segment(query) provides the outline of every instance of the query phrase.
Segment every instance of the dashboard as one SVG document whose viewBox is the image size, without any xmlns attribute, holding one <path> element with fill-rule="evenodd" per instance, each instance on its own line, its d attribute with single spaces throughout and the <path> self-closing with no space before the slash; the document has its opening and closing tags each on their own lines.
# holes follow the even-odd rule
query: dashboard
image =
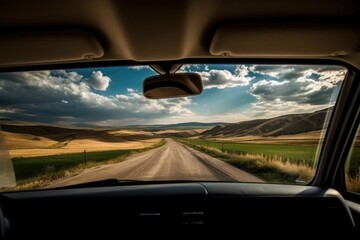
<svg viewBox="0 0 360 240">
<path fill-rule="evenodd" d="M 1 195 L 0 205 L 9 224 L 6 239 L 20 239 L 33 237 L 39 239 L 81 237 L 94 237 L 122 239 L 130 234 L 131 238 L 142 237 L 171 238 L 175 237 L 202 236 L 210 237 L 217 235 L 224 237 L 239 236 L 275 236 L 279 238 L 287 238 L 290 232 L 298 237 L 305 237 L 315 233 L 320 233 L 325 236 L 330 236 L 334 234 L 350 234 L 354 229 L 354 223 L 351 214 L 342 197 L 336 190 L 309 186 L 300 186 L 269 184 L 198 182 L 199 183 L 140 184 L 120 186 L 41 190 L 35 191 L 5 193 Z"/>
</svg>

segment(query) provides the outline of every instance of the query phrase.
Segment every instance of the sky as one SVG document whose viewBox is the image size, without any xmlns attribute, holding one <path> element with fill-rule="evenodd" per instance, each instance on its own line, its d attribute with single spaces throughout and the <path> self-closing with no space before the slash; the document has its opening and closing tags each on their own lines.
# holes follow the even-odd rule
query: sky
<svg viewBox="0 0 360 240">
<path fill-rule="evenodd" d="M 148 66 L 135 66 L 107 67 L 43 71 L 0 73 L 0 119 L 7 119 L 63 125 L 86 125 L 118 127 L 132 125 L 171 124 L 186 122 L 238 122 L 262 118 L 269 118 L 287 114 L 314 112 L 334 105 L 337 95 L 347 71 L 341 66 L 307 65 L 202 64 L 182 65 L 180 72 L 192 72 L 200 74 L 203 80 L 204 90 L 202 94 L 197 96 L 156 100 L 145 99 L 142 94 L 142 83 L 145 78 L 157 74 Z"/>
</svg>

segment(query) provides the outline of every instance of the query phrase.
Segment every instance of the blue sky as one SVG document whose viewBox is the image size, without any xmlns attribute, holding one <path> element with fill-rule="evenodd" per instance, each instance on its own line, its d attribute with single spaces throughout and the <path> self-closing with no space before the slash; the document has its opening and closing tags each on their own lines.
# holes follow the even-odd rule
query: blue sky
<svg viewBox="0 0 360 240">
<path fill-rule="evenodd" d="M 141 92 L 143 80 L 147 77 L 156 74 L 149 66 L 115 67 L 109 67 L 28 72 L 0 73 L 0 117 L 9 119 L 67 125 L 78 124 L 84 124 L 115 127 L 138 124 L 167 124 L 193 121 L 202 122 L 237 122 L 260 118 L 268 118 L 286 114 L 316 111 L 333 105 L 343 79 L 346 73 L 346 69 L 336 66 L 273 65 L 253 65 L 217 64 L 209 65 L 183 65 L 180 71 L 194 72 L 200 74 L 204 84 L 204 91 L 201 95 L 193 97 L 153 100 L 145 99 Z"/>
</svg>

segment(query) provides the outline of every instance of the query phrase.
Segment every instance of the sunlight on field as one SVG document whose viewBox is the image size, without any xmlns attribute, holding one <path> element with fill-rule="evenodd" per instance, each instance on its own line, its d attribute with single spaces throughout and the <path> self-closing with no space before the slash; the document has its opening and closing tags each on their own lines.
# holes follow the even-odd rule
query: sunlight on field
<svg viewBox="0 0 360 240">
<path fill-rule="evenodd" d="M 314 164 L 314 160 L 317 148 L 317 145 L 313 145 L 305 144 L 307 145 L 291 144 L 268 144 L 255 142 L 249 143 L 238 142 L 232 141 L 220 141 L 197 139 L 198 140 L 193 139 L 188 141 L 192 144 L 209 148 L 215 148 L 219 149 L 223 152 L 233 154 L 244 155 L 248 154 L 255 155 L 261 155 L 268 160 L 278 160 L 284 162 L 290 161 L 288 162 L 295 164 L 301 164 L 306 165 L 312 167 Z"/>
<path fill-rule="evenodd" d="M 250 172 L 270 182 L 299 183 L 303 184 L 310 181 L 313 177 L 315 173 L 315 160 L 317 144 L 310 144 L 317 141 L 315 136 L 321 137 L 318 131 L 305 134 L 299 134 L 291 136 L 282 136 L 275 138 L 271 138 L 248 136 L 242 138 L 242 142 L 225 140 L 221 141 L 218 139 L 181 139 L 182 142 L 201 151 L 211 154 L 235 166 Z M 346 184 L 348 191 L 360 193 L 360 150 L 358 140 L 352 152 L 352 158 L 347 164 Z"/>
<path fill-rule="evenodd" d="M 316 151 L 316 146 L 305 146 L 260 144 L 256 144 L 229 142 L 219 142 L 200 140 L 181 140 L 184 143 L 199 150 L 215 156 L 230 164 L 250 172 L 262 178 L 266 181 L 272 182 L 295 183 L 299 183 L 303 184 L 310 181 L 313 177 L 315 172 L 314 167 L 314 159 Z"/>
<path fill-rule="evenodd" d="M 154 132 L 154 133 L 159 134 L 165 134 L 182 133 L 188 133 L 194 135 L 201 133 L 207 130 L 208 129 L 201 128 L 197 128 L 199 129 L 193 128 L 195 129 L 173 129 L 159 130 Z"/>
<path fill-rule="evenodd" d="M 137 149 L 147 147 L 152 145 L 153 144 L 160 142 L 161 138 L 152 138 L 154 139 L 150 139 L 135 141 L 113 142 L 104 142 L 93 140 L 77 140 L 71 141 L 68 145 L 63 148 L 70 152 L 75 149 L 85 149 L 88 151 L 99 151 L 103 150 L 122 149 Z"/>
<path fill-rule="evenodd" d="M 221 137 L 211 138 L 212 140 L 223 141 L 239 142 L 244 143 L 269 144 L 280 145 L 294 145 L 298 144 L 303 145 L 312 145 L 316 144 L 317 145 L 321 136 L 322 131 L 320 130 L 318 131 L 313 131 L 305 133 L 289 135 L 284 135 L 273 137 L 255 136 L 249 135 L 233 137 Z"/>
<path fill-rule="evenodd" d="M 289 161 L 283 161 L 282 159 L 278 159 L 274 158 L 270 159 L 265 157 L 261 154 L 246 154 L 242 156 L 242 157 L 248 160 L 258 161 L 259 165 L 265 166 L 263 165 L 266 165 L 273 166 L 285 172 L 289 173 L 293 175 L 299 175 L 299 179 L 306 181 L 307 181 L 311 180 L 314 174 L 314 169 L 311 167 L 305 165 L 299 164 L 290 163 Z"/>
<path fill-rule="evenodd" d="M 17 133 L 6 132 L 2 132 L 3 135 L 5 139 L 7 147 L 10 149 L 31 149 L 44 148 L 52 145 L 57 143 L 58 142 L 47 138 L 46 138 L 29 134 Z"/>
<path fill-rule="evenodd" d="M 41 187 L 63 177 L 71 176 L 79 173 L 89 168 L 96 167 L 104 165 L 117 163 L 126 160 L 129 156 L 163 146 L 166 140 L 162 139 L 160 141 L 145 148 L 135 149 L 100 151 L 64 154 L 44 156 L 12 158 L 16 177 L 17 186 L 14 190 L 21 190 Z"/>
<path fill-rule="evenodd" d="M 154 135 L 150 132 L 138 130 L 135 130 L 123 129 L 121 130 L 109 131 L 108 133 L 115 136 L 152 136 Z"/>
<path fill-rule="evenodd" d="M 69 135 L 61 134 L 53 134 L 48 138 L 31 134 L 19 133 L 3 132 L 7 148 L 9 149 L 9 153 L 12 158 L 21 157 L 27 157 L 42 156 L 60 154 L 77 153 L 82 152 L 85 150 L 89 152 L 96 151 L 121 150 L 124 149 L 139 149 L 149 147 L 161 141 L 161 138 L 154 137 L 151 133 L 143 131 L 127 130 L 118 130 L 120 131 L 99 132 L 101 133 L 91 131 L 83 133 L 67 134 Z"/>
</svg>

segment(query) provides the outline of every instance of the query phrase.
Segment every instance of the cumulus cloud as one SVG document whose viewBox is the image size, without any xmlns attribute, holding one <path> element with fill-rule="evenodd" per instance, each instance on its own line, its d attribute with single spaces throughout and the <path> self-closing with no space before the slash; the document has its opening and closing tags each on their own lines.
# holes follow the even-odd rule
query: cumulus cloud
<svg viewBox="0 0 360 240">
<path fill-rule="evenodd" d="M 203 69 L 208 72 L 209 68 L 207 64 L 185 64 L 183 65 L 182 65 L 178 71 L 180 72 L 191 71 L 189 72 L 195 71 L 199 71 L 197 70 Z"/>
<path fill-rule="evenodd" d="M 91 75 L 87 81 L 89 85 L 93 87 L 94 89 L 102 91 L 105 91 L 108 87 L 111 80 L 109 77 L 102 75 L 104 74 L 100 71 L 93 71 Z"/>
<path fill-rule="evenodd" d="M 139 65 L 137 66 L 131 66 L 127 68 L 130 69 L 131 69 L 139 71 L 144 69 L 148 69 L 154 71 L 150 66 L 146 65 Z"/>
<path fill-rule="evenodd" d="M 18 109 L 6 108 L 0 108 L 0 114 L 3 113 L 15 113 L 19 111 Z"/>
<path fill-rule="evenodd" d="M 261 80 L 253 84 L 250 89 L 249 92 L 260 101 L 270 101 L 279 100 L 287 102 L 287 101 L 301 103 L 317 105 L 324 104 L 329 102 L 335 89 L 339 87 L 340 81 L 344 79 L 347 70 L 332 69 L 328 68 L 324 69 L 307 68 L 303 67 L 296 67 L 298 68 L 290 67 L 291 73 L 285 68 L 273 70 L 268 69 L 263 73 L 267 72 L 272 76 L 278 78 L 277 80 Z"/>
<path fill-rule="evenodd" d="M 284 101 L 277 99 L 273 101 L 263 102 L 258 102 L 252 103 L 250 108 L 243 113 L 251 119 L 257 119 L 261 118 L 264 119 L 287 114 L 292 114 L 307 113 L 312 112 L 323 109 L 329 106 L 323 106 L 307 104 L 300 104 L 296 102 L 292 102 Z"/>
<path fill-rule="evenodd" d="M 292 80 L 300 78 L 305 76 L 309 77 L 311 76 L 315 78 L 317 74 L 334 78 L 337 74 L 341 77 L 336 79 L 343 80 L 344 72 L 346 72 L 345 68 L 339 66 L 335 66 L 311 65 L 313 66 L 305 65 L 253 65 L 248 68 L 251 72 L 266 76 L 268 76 L 279 79 L 288 80 Z"/>
<path fill-rule="evenodd" d="M 190 104 L 192 104 L 191 99 L 185 98 L 154 100 L 145 99 L 142 94 L 131 88 L 128 88 L 126 93 L 113 96 L 106 96 L 94 93 L 89 85 L 89 80 L 84 77 L 79 78 L 76 74 L 70 72 L 48 71 L 38 71 L 36 72 L 28 72 L 6 73 L 0 74 L 0 86 L 2 87 L 0 97 L 0 117 L 4 117 L 14 119 L 32 121 L 40 121 L 54 123 L 61 121 L 62 124 L 68 121 L 71 123 L 89 123 L 94 124 L 110 122 L 117 119 L 143 119 L 144 122 L 150 119 L 159 118 L 174 115 L 191 115 L 192 113 L 189 109 Z M 108 78 L 100 72 L 94 72 L 90 77 L 101 79 Z M 133 124 L 134 122 L 129 122 L 123 121 L 123 124 Z"/>
<path fill-rule="evenodd" d="M 159 123 L 163 124 L 190 121 L 199 121 L 206 122 L 217 121 L 234 122 L 256 118 L 271 117 L 291 113 L 310 112 L 327 107 L 335 102 L 329 102 L 337 92 L 346 73 L 346 69 L 334 66 L 300 66 L 296 65 L 286 66 L 271 65 L 267 66 L 253 65 L 234 65 L 223 67 L 219 65 L 204 65 L 191 67 L 186 66 L 186 70 L 197 72 L 203 77 L 205 88 L 211 88 L 217 93 L 212 95 L 204 93 L 204 98 L 199 95 L 199 103 L 196 98 L 181 98 L 154 100 L 146 99 L 137 89 L 124 87 L 120 88 L 126 91 L 118 94 L 108 95 L 93 90 L 101 90 L 105 92 L 112 80 L 100 71 L 95 71 L 85 76 L 86 71 L 82 71 L 84 76 L 75 71 L 44 71 L 5 73 L 0 73 L 0 118 L 6 118 L 38 122 L 61 123 L 101 124 L 105 126 L 114 125 L 145 124 Z M 249 94 L 254 97 L 248 103 L 249 108 L 239 110 L 238 105 L 234 103 L 234 98 L 225 99 L 224 105 L 230 112 L 222 114 L 221 109 L 212 109 L 211 101 L 218 100 L 223 88 L 230 88 L 242 85 L 242 94 Z M 205 108 L 194 107 L 196 103 L 203 104 Z M 190 109 L 200 109 L 196 113 Z"/>
<path fill-rule="evenodd" d="M 143 97 L 143 95 L 131 89 L 130 92 L 128 88 L 128 94 L 119 94 L 114 97 L 119 102 L 119 107 L 132 111 L 139 113 L 158 114 L 162 114 L 166 113 L 173 114 L 192 114 L 191 110 L 187 108 L 191 103 L 191 99 L 186 97 L 182 98 L 165 99 L 153 100 Z"/>
<path fill-rule="evenodd" d="M 280 115 L 285 113 L 291 113 L 308 112 L 331 106 L 335 101 L 334 96 L 336 96 L 339 90 L 341 82 L 345 77 L 346 73 L 346 69 L 336 66 L 300 66 L 296 65 L 292 66 L 254 66 L 250 67 L 250 71 L 259 74 L 268 79 L 264 79 L 257 82 L 253 83 L 249 90 L 250 94 L 257 98 L 257 102 L 253 104 L 253 112 L 260 112 L 272 115 Z"/>
<path fill-rule="evenodd" d="M 220 89 L 229 88 L 240 86 L 245 86 L 249 84 L 249 82 L 254 78 L 248 76 L 249 72 L 249 70 L 247 66 L 243 65 L 238 65 L 240 66 L 236 66 L 234 73 L 232 73 L 229 71 L 225 69 L 220 70 L 218 69 L 212 69 L 208 71 L 196 72 L 202 77 L 205 88 L 205 89 L 216 88 Z"/>
<path fill-rule="evenodd" d="M 75 81 L 79 81 L 83 79 L 83 76 L 79 74 L 78 73 L 73 71 L 71 72 L 67 72 L 64 70 L 56 70 L 52 72 L 52 74 L 53 76 L 64 77 L 70 80 Z"/>
<path fill-rule="evenodd" d="M 242 113 L 234 112 L 230 112 L 232 113 L 216 114 L 212 114 L 208 115 L 204 114 L 195 114 L 191 116 L 191 121 L 194 122 L 212 123 L 216 122 L 233 123 L 254 119 L 250 116 L 252 115 Z M 183 117 L 179 115 L 172 115 L 174 116 L 170 116 L 166 119 L 165 123 L 163 119 L 155 119 L 154 123 L 157 124 L 165 124 L 163 123 L 169 124 L 176 123 L 189 122 L 190 120 Z"/>
</svg>

